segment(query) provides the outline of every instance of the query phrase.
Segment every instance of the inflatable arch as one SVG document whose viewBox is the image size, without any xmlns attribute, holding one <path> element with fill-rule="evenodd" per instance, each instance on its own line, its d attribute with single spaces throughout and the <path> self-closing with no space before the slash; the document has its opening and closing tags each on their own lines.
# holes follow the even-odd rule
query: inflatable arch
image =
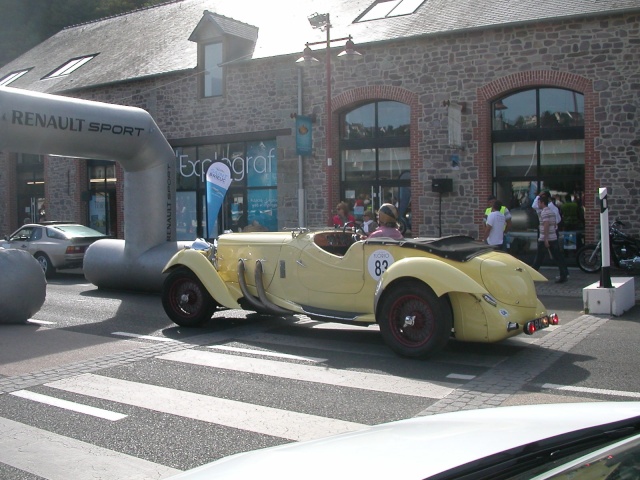
<svg viewBox="0 0 640 480">
<path fill-rule="evenodd" d="M 8 87 L 0 87 L 0 150 L 36 154 L 118 161 L 124 170 L 124 240 L 108 239 L 97 241 L 86 251 L 84 263 L 85 278 L 98 287 L 154 291 L 161 290 L 163 266 L 183 244 L 175 241 L 175 188 L 174 173 L 175 153 L 149 113 L 139 108 L 121 106 L 54 95 L 36 93 Z"/>
</svg>

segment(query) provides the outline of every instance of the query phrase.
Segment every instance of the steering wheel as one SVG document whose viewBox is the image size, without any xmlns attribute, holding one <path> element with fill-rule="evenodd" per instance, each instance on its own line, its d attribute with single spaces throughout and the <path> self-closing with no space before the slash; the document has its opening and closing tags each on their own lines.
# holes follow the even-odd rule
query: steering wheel
<svg viewBox="0 0 640 480">
<path fill-rule="evenodd" d="M 343 233 L 346 233 L 347 227 L 351 226 L 352 228 L 357 226 L 355 221 L 348 221 L 347 223 L 346 221 L 343 227 Z"/>
<path fill-rule="evenodd" d="M 366 236 L 363 230 L 359 228 L 358 227 L 354 233 L 353 232 L 352 238 L 354 243 L 364 239 L 367 237 Z"/>
</svg>

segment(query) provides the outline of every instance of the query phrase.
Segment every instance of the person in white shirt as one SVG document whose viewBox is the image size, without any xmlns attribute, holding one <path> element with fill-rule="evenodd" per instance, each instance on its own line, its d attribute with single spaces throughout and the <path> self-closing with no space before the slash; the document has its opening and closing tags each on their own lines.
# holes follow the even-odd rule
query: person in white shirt
<svg viewBox="0 0 640 480">
<path fill-rule="evenodd" d="M 504 234 L 506 223 L 506 218 L 502 211 L 502 203 L 498 200 L 494 200 L 491 211 L 488 216 L 486 221 L 484 234 L 486 243 L 492 246 L 497 246 L 501 249 L 503 249 L 504 239 Z"/>
<path fill-rule="evenodd" d="M 378 228 L 378 224 L 373 220 L 373 212 L 370 210 L 366 210 L 363 215 L 362 229 L 367 236 Z"/>
<path fill-rule="evenodd" d="M 505 217 L 506 223 L 505 232 L 509 230 L 511 226 L 511 222 L 512 216 L 508 208 L 502 204 L 500 211 Z M 488 205 L 485 211 L 484 215 L 484 219 L 485 223 L 490 213 L 491 213 L 494 201 L 498 198 L 494 195 L 489 195 L 488 200 Z"/>
<path fill-rule="evenodd" d="M 531 207 L 535 210 L 538 215 L 539 219 L 542 211 L 544 207 L 540 201 L 540 197 L 543 196 L 547 197 L 549 199 L 548 206 L 555 216 L 556 220 L 556 225 L 560 224 L 561 220 L 561 215 L 559 210 L 551 198 L 550 191 L 548 190 L 542 190 L 539 194 L 534 200 Z"/>
<path fill-rule="evenodd" d="M 505 223 L 503 235 L 503 242 L 502 249 L 506 251 L 506 243 L 504 240 L 504 235 L 511 229 L 511 224 L 512 216 L 508 208 L 507 208 L 501 203 L 500 213 L 504 215 L 505 219 Z M 488 206 L 484 213 L 484 219 L 485 227 L 488 217 L 492 211 L 493 207 L 493 203 L 498 199 L 494 194 L 488 196 Z"/>
<path fill-rule="evenodd" d="M 547 252 L 558 266 L 560 275 L 556 278 L 556 283 L 563 283 L 567 282 L 569 275 L 568 269 L 566 265 L 563 252 L 559 244 L 557 233 L 557 227 L 554 214 L 550 206 L 552 203 L 549 196 L 542 195 L 540 199 L 540 205 L 542 208 L 537 251 L 532 267 L 538 271 L 545 259 Z"/>
</svg>

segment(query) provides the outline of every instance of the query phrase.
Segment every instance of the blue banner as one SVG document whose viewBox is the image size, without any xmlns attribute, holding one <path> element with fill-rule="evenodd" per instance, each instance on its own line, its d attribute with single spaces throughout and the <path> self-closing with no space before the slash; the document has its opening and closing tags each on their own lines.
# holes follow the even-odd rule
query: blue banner
<svg viewBox="0 0 640 480">
<path fill-rule="evenodd" d="M 296 118 L 296 151 L 297 155 L 306 156 L 312 156 L 312 124 L 311 117 L 298 115 Z"/>
<path fill-rule="evenodd" d="M 207 238 L 213 238 L 217 237 L 217 233 L 216 228 L 218 215 L 228 188 L 232 181 L 229 167 L 225 163 L 219 162 L 211 164 L 206 173 L 206 189 L 207 211 Z"/>
</svg>

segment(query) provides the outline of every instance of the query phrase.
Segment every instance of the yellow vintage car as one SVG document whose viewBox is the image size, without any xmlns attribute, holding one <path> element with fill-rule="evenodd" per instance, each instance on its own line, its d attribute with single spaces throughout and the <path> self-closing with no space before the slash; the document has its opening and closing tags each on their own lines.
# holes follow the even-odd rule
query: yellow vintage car
<svg viewBox="0 0 640 480">
<path fill-rule="evenodd" d="M 217 308 L 246 309 L 269 315 L 283 316 L 301 314 L 317 320 L 363 325 L 378 323 L 384 340 L 392 350 L 405 357 L 424 357 L 442 348 L 450 338 L 472 342 L 496 342 L 521 333 L 531 334 L 558 321 L 557 316 L 548 313 L 537 297 L 534 282 L 547 280 L 531 267 L 508 254 L 465 236 L 453 236 L 436 239 L 417 238 L 398 241 L 386 238 L 364 239 L 349 231 L 296 229 L 282 232 L 232 233 L 221 235 L 214 245 L 201 240 L 175 254 L 163 270 L 167 275 L 163 285 L 162 302 L 167 315 L 178 325 L 192 327 L 208 322 Z"/>
</svg>

